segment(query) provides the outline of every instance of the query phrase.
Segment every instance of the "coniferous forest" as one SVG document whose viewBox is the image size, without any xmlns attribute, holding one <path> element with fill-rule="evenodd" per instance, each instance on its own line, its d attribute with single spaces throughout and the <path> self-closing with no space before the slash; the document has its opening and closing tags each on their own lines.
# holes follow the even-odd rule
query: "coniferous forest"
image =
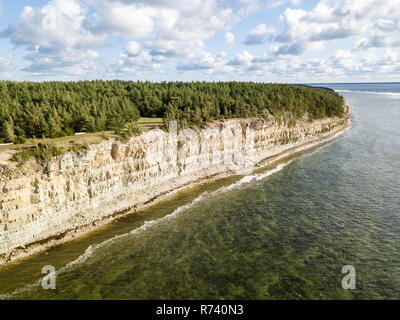
<svg viewBox="0 0 400 320">
<path fill-rule="evenodd" d="M 160 83 L 121 81 L 110 81 L 48 82 L 22 82 L 0 81 L 0 142 L 17 142 L 27 138 L 52 138 L 72 135 L 77 132 L 97 132 L 109 130 L 119 131 L 126 127 L 135 123 L 141 117 L 160 117 L 166 120 L 177 119 L 180 128 L 195 126 L 204 126 L 208 121 L 231 118 L 254 117 L 266 117 L 271 114 L 277 117 L 288 113 L 299 119 L 307 113 L 310 119 L 317 119 L 329 116 L 341 116 L 343 112 L 343 98 L 332 90 L 298 85 L 268 84 L 245 82 L 164 82 Z"/>
</svg>

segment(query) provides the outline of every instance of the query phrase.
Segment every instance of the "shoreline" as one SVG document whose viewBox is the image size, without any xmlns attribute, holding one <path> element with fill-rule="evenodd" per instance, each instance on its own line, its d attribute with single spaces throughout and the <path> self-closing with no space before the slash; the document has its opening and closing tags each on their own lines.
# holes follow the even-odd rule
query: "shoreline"
<svg viewBox="0 0 400 320">
<path fill-rule="evenodd" d="M 351 120 L 350 111 L 347 109 L 344 125 L 340 125 L 328 132 L 300 144 L 292 144 L 280 145 L 272 149 L 267 157 L 263 157 L 255 161 L 253 166 L 249 166 L 238 170 L 226 168 L 222 171 L 207 176 L 202 176 L 196 180 L 187 182 L 170 190 L 156 194 L 150 199 L 146 201 L 132 206 L 124 210 L 115 212 L 107 216 L 100 218 L 85 225 L 73 228 L 51 237 L 15 249 L 9 253 L 0 256 L 0 269 L 6 267 L 10 264 L 24 260 L 34 255 L 53 247 L 61 245 L 81 237 L 95 231 L 113 221 L 151 207 L 181 191 L 192 188 L 198 185 L 208 183 L 228 177 L 237 174 L 246 174 L 260 168 L 270 165 L 279 160 L 312 148 L 324 145 L 331 141 L 351 127 Z"/>
</svg>

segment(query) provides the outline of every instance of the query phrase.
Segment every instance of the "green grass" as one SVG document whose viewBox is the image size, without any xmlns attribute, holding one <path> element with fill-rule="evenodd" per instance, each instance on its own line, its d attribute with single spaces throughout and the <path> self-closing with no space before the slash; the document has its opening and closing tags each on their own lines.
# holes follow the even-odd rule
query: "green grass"
<svg viewBox="0 0 400 320">
<path fill-rule="evenodd" d="M 163 123 L 163 119 L 161 118 L 148 118 L 144 117 L 139 119 L 138 122 L 139 125 L 162 125 Z"/>
<path fill-rule="evenodd" d="M 8 159 L 9 159 L 20 164 L 25 162 L 31 158 L 43 160 L 47 159 L 50 156 L 56 155 L 61 149 L 65 151 L 76 151 L 81 149 L 81 146 L 86 146 L 99 143 L 104 140 L 112 138 L 121 138 L 112 131 L 104 131 L 106 132 L 88 133 L 77 136 L 67 136 L 59 138 L 47 139 L 27 139 L 23 144 L 4 146 L 0 146 L 0 153 L 3 153 L 3 163 L 8 163 Z M 163 123 L 163 118 L 142 118 L 137 122 L 141 131 L 145 132 L 154 128 L 162 127 Z M 39 145 L 48 145 L 49 149 L 47 148 L 37 149 Z M 127 140 L 128 136 L 123 138 Z"/>
<path fill-rule="evenodd" d="M 60 156 L 68 152 L 77 152 L 89 149 L 87 144 L 76 144 L 70 145 L 67 149 L 63 146 L 58 146 L 52 143 L 46 143 L 39 143 L 35 146 L 26 147 L 21 151 L 17 152 L 13 154 L 10 160 L 14 162 L 17 162 L 19 166 L 23 165 L 26 162 L 32 158 L 39 162 L 46 162 L 50 161 L 53 157 Z"/>
<path fill-rule="evenodd" d="M 31 158 L 38 160 L 45 161 L 54 156 L 60 155 L 68 151 L 74 151 L 76 152 L 85 148 L 91 144 L 96 144 L 106 139 L 115 138 L 121 139 L 121 136 L 111 131 L 105 131 L 107 132 L 87 133 L 83 135 L 75 136 L 68 136 L 59 138 L 47 139 L 28 139 L 23 144 L 4 146 L 0 146 L 0 153 L 4 153 L 3 162 L 8 162 L 8 159 L 21 165 Z M 125 133 L 121 140 L 127 141 L 131 135 L 142 133 L 154 128 L 162 127 L 163 123 L 163 118 L 142 118 L 138 121 L 139 129 L 141 129 L 134 132 Z"/>
</svg>

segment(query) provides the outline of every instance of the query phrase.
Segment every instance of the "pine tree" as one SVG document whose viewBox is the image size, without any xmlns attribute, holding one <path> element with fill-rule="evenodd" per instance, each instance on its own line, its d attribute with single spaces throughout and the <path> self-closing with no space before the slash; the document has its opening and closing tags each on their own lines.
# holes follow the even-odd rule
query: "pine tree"
<svg viewBox="0 0 400 320">
<path fill-rule="evenodd" d="M 5 121 L 2 126 L 1 133 L 1 138 L 2 138 L 4 142 L 9 143 L 14 142 L 15 138 L 14 129 L 14 125 L 12 119 Z"/>
</svg>

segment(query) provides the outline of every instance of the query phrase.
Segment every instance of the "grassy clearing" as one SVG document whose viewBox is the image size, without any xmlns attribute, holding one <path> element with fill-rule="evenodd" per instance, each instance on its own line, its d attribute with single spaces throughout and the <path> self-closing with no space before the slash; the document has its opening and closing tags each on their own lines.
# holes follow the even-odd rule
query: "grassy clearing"
<svg viewBox="0 0 400 320">
<path fill-rule="evenodd" d="M 163 123 L 163 118 L 141 118 L 138 122 L 138 124 L 142 131 L 145 132 L 152 129 L 156 128 L 160 128 L 163 126 L 164 122 Z"/>
<path fill-rule="evenodd" d="M 163 119 L 161 118 L 144 118 L 146 117 L 139 119 L 138 124 L 141 125 L 162 125 L 163 123 Z"/>
<path fill-rule="evenodd" d="M 70 144 L 68 147 L 59 145 L 52 143 L 47 142 L 41 143 L 43 142 L 38 143 L 34 146 L 28 146 L 12 154 L 10 161 L 17 163 L 18 167 L 22 165 L 32 158 L 42 163 L 50 161 L 53 157 L 60 156 L 68 152 L 77 152 L 85 150 L 89 148 L 88 144 Z"/>
<path fill-rule="evenodd" d="M 117 138 L 117 139 L 121 137 L 110 130 L 105 132 L 87 133 L 80 135 L 49 139 L 28 139 L 24 144 L 0 146 L 0 164 L 22 164 L 32 157 L 41 160 L 45 160 L 52 156 L 59 155 L 68 151 L 78 151 L 87 148 L 88 145 L 97 144 L 105 140 Z M 138 121 L 138 125 L 143 133 L 144 132 L 156 128 L 160 128 L 163 124 L 163 118 L 142 118 Z"/>
</svg>

